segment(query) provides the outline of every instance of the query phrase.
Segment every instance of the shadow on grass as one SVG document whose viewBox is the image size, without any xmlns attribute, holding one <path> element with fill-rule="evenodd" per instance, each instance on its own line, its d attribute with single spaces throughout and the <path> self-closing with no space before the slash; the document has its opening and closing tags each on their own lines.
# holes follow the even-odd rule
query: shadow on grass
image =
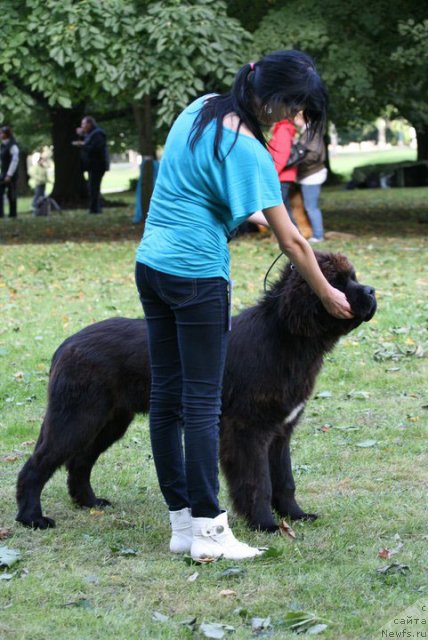
<svg viewBox="0 0 428 640">
<path fill-rule="evenodd" d="M 347 191 L 341 189 L 326 188 L 322 193 L 321 202 L 326 230 L 351 233 L 357 235 L 373 235 L 391 237 L 428 236 L 428 188 L 392 189 L 374 189 Z"/>
<path fill-rule="evenodd" d="M 143 232 L 143 224 L 133 224 L 134 212 L 133 207 L 128 206 L 119 208 L 105 209 L 101 215 L 91 215 L 81 210 L 72 211 L 54 212 L 47 217 L 35 217 L 27 213 L 19 215 L 16 219 L 3 218 L 0 222 L 0 245 L 35 244 L 44 244 L 70 242 L 111 242 L 127 240 L 139 241 Z"/>
<path fill-rule="evenodd" d="M 388 189 L 378 189 L 347 191 L 339 187 L 325 187 L 322 192 L 321 203 L 326 231 L 334 231 L 353 234 L 360 236 L 371 235 L 390 237 L 428 236 L 428 188 Z M 65 211 L 60 214 L 54 213 L 45 218 L 32 216 L 28 213 L 22 214 L 16 219 L 0 219 L 0 245 L 31 244 L 43 244 L 69 242 L 111 242 L 129 240 L 138 242 L 143 232 L 143 224 L 133 224 L 134 206 L 132 202 L 122 207 L 106 208 L 100 216 L 90 215 L 83 211 Z"/>
</svg>

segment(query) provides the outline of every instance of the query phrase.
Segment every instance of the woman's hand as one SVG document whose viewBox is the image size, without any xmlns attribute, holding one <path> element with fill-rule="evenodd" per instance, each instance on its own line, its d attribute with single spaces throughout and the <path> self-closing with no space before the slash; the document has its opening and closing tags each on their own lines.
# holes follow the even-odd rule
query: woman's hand
<svg viewBox="0 0 428 640">
<path fill-rule="evenodd" d="M 340 319 L 352 319 L 354 316 L 350 305 L 344 293 L 334 287 L 330 286 L 325 296 L 321 298 L 323 305 L 330 315 Z"/>
<path fill-rule="evenodd" d="M 335 317 L 342 319 L 351 319 L 353 315 L 350 305 L 344 293 L 331 285 L 323 275 L 313 251 L 309 244 L 303 237 L 292 223 L 283 204 L 262 210 L 265 216 L 277 238 L 282 251 L 286 254 L 320 299 L 328 313 Z"/>
</svg>

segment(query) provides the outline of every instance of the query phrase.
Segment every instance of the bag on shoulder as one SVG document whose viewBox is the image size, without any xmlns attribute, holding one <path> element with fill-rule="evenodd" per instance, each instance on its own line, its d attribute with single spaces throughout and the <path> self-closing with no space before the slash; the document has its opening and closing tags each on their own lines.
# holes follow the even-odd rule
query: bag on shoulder
<svg viewBox="0 0 428 640">
<path fill-rule="evenodd" d="M 305 157 L 308 151 L 307 147 L 300 142 L 296 142 L 291 146 L 289 158 L 284 168 L 289 168 L 297 165 L 301 163 Z"/>
<path fill-rule="evenodd" d="M 48 216 L 52 210 L 55 210 L 61 213 L 61 209 L 56 201 L 52 198 L 48 196 L 42 196 L 37 200 L 36 207 L 34 213 L 35 216 Z"/>
</svg>

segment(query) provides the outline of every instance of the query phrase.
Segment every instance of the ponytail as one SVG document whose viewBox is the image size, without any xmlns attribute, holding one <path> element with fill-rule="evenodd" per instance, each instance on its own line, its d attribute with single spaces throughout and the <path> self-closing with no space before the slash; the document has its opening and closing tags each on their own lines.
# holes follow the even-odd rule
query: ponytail
<svg viewBox="0 0 428 640">
<path fill-rule="evenodd" d="M 220 161 L 227 157 L 237 140 L 240 128 L 243 123 L 261 144 L 266 148 L 266 141 L 263 133 L 260 115 L 263 109 L 267 113 L 284 114 L 277 120 L 287 117 L 294 117 L 300 110 L 309 129 L 308 133 L 311 138 L 319 131 L 324 129 L 326 120 L 327 96 L 324 86 L 315 68 L 314 62 L 306 53 L 293 50 L 271 52 L 256 63 L 249 63 L 240 68 L 236 75 L 231 91 L 207 99 L 195 120 L 189 136 L 189 142 L 192 152 L 208 124 L 215 120 L 214 157 Z M 223 133 L 223 120 L 229 113 L 236 113 L 240 122 L 233 142 L 225 157 L 220 158 L 220 149 Z"/>
</svg>

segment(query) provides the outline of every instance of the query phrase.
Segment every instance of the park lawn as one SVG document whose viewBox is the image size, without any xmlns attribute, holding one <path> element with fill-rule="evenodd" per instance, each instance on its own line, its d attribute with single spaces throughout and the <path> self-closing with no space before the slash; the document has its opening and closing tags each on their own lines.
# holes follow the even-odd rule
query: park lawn
<svg viewBox="0 0 428 640">
<path fill-rule="evenodd" d="M 102 185 L 102 193 L 109 193 L 115 191 L 127 191 L 130 187 L 130 180 L 136 180 L 139 176 L 139 168 L 132 167 L 128 165 L 112 164 L 110 169 L 103 178 Z"/>
<path fill-rule="evenodd" d="M 358 166 L 388 163 L 394 163 L 406 161 L 415 161 L 417 154 L 415 149 L 404 147 L 393 147 L 388 149 L 380 150 L 348 152 L 335 152 L 330 146 L 330 162 L 332 170 L 346 180 L 350 179 L 354 168 Z"/>
<path fill-rule="evenodd" d="M 15 523 L 15 476 L 32 450 L 44 411 L 51 354 L 64 338 L 89 323 L 115 315 L 138 316 L 141 312 L 133 281 L 134 252 L 142 228 L 132 224 L 132 203 L 121 209 L 109 209 L 95 218 L 77 210 L 43 219 L 23 215 L 15 221 L 0 221 L 0 411 L 0 525 L 10 532 L 0 544 L 21 551 L 22 561 L 0 574 L 0 638 L 7 640 L 126 640 L 144 638 L 189 639 L 202 622 L 224 623 L 234 628 L 229 638 L 253 638 L 252 618 L 265 618 L 265 638 L 296 638 L 283 624 L 288 611 L 301 608 L 329 626 L 321 636 L 329 640 L 382 638 L 380 628 L 414 603 L 428 604 L 427 526 L 428 338 L 428 271 L 427 204 L 428 189 L 347 191 L 324 189 L 322 200 L 327 231 L 335 232 L 322 248 L 346 253 L 356 267 L 361 281 L 375 286 L 380 306 L 374 319 L 343 339 L 329 356 L 293 441 L 293 460 L 300 502 L 305 509 L 320 513 L 319 521 L 294 525 L 296 540 L 249 531 L 243 521 L 230 514 L 235 533 L 246 542 L 274 547 L 276 554 L 240 564 L 224 561 L 202 566 L 187 565 L 183 558 L 168 555 L 169 530 L 167 514 L 158 489 L 150 451 L 146 416 L 137 417 L 124 439 L 100 458 L 92 478 L 98 495 L 112 499 L 115 508 L 91 512 L 74 509 L 67 495 L 64 470 L 56 473 L 43 494 L 44 512 L 57 520 L 57 528 L 43 532 L 27 530 Z M 267 233 L 235 239 L 231 244 L 235 312 L 255 302 L 260 294 L 265 273 L 277 253 L 276 243 Z M 381 548 L 400 550 L 388 561 L 377 556 Z M 403 567 L 384 573 L 376 571 L 395 562 Z M 226 485 L 222 483 L 222 504 L 229 509 Z M 239 566 L 239 573 L 224 575 L 231 566 Z"/>
</svg>

